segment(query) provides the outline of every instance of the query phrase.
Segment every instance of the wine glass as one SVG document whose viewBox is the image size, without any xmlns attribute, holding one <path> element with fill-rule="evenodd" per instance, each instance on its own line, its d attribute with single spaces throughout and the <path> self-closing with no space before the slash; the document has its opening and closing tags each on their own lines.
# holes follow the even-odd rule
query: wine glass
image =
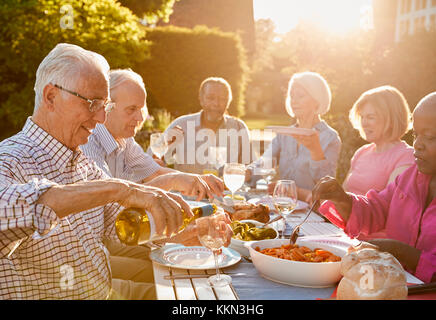
<svg viewBox="0 0 436 320">
<path fill-rule="evenodd" d="M 226 163 L 224 166 L 223 174 L 223 178 L 224 182 L 227 187 L 231 192 L 232 196 L 232 202 L 234 198 L 234 193 L 244 184 L 245 180 L 245 166 L 244 164 L 234 163 Z"/>
<path fill-rule="evenodd" d="M 203 174 L 210 173 L 215 174 L 213 175 L 219 176 L 219 169 L 225 164 L 227 156 L 227 148 L 225 147 L 216 147 L 212 146 L 208 148 L 207 168 L 203 170 Z"/>
<path fill-rule="evenodd" d="M 256 163 L 254 169 L 254 174 L 262 176 L 262 177 L 265 182 L 260 181 L 262 185 L 263 184 L 264 184 L 268 185 L 276 174 L 276 158 L 265 157 L 261 157 Z"/>
<path fill-rule="evenodd" d="M 203 246 L 211 250 L 213 254 L 215 263 L 216 270 L 216 274 L 208 278 L 208 282 L 210 286 L 214 286 L 218 287 L 223 286 L 230 284 L 232 280 L 229 275 L 221 274 L 218 265 L 219 265 L 218 260 L 219 253 L 221 252 L 221 247 L 225 244 L 226 240 L 226 232 L 225 213 L 218 213 L 213 215 L 196 219 L 195 221 L 197 229 L 197 235 L 200 242 Z"/>
<path fill-rule="evenodd" d="M 154 153 L 160 160 L 164 154 L 168 151 L 168 142 L 165 134 L 163 133 L 152 133 L 150 137 L 150 146 L 153 153 Z"/>
<path fill-rule="evenodd" d="M 282 217 L 283 215 L 284 225 L 282 234 L 282 238 L 284 238 L 284 234 L 286 226 L 286 219 L 296 207 L 297 203 L 297 188 L 295 182 L 292 180 L 279 180 L 276 184 L 273 194 L 273 199 L 274 205 L 277 210 Z"/>
</svg>

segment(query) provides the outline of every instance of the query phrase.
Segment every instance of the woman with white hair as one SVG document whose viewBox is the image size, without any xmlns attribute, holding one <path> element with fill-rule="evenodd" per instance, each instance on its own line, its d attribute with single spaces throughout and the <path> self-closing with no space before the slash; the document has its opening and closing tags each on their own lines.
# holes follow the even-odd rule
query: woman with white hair
<svg viewBox="0 0 436 320">
<path fill-rule="evenodd" d="M 335 176 L 341 145 L 341 141 L 337 132 L 320 117 L 329 110 L 331 102 L 331 91 L 325 79 L 317 73 L 311 72 L 296 73 L 291 77 L 288 87 L 286 102 L 286 110 L 291 116 L 296 118 L 296 123 L 291 128 L 313 129 L 309 135 L 303 134 L 290 134 L 280 133 L 274 138 L 262 157 L 263 158 L 271 157 L 277 159 L 279 170 L 279 178 L 294 180 L 299 190 L 299 199 L 309 201 L 311 195 L 310 191 L 315 185 L 318 180 L 327 175 Z"/>
</svg>

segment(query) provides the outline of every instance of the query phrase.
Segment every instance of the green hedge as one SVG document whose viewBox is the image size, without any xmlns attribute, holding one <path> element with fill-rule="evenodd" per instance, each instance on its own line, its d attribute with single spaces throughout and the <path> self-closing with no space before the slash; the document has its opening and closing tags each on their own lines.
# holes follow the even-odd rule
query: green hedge
<svg viewBox="0 0 436 320">
<path fill-rule="evenodd" d="M 85 48 L 99 53 L 105 56 L 112 68 L 129 67 L 146 58 L 149 43 L 144 40 L 145 33 L 137 23 L 138 18 L 128 9 L 119 5 L 115 0 L 78 0 L 74 1 L 54 0 L 36 0 L 30 1 L 8 0 L 0 2 L 0 23 L 2 27 L 0 33 L 0 120 L 2 124 L 0 135 L 1 140 L 20 130 L 27 117 L 32 114 L 34 103 L 34 93 L 33 89 L 36 71 L 41 61 L 57 43 L 66 42 L 79 45 Z M 61 13 L 61 7 L 66 4 L 71 4 L 73 15 L 73 24 L 71 25 L 65 19 L 67 12 Z M 63 27 L 72 26 L 72 29 L 60 27 L 63 21 Z"/>
<path fill-rule="evenodd" d="M 202 81 L 209 76 L 217 76 L 225 78 L 232 86 L 233 100 L 229 108 L 229 113 L 241 117 L 244 113 L 244 95 L 246 83 L 246 56 L 239 36 L 233 33 L 225 32 L 201 26 L 190 29 L 170 26 L 147 29 L 147 40 L 151 40 L 150 58 L 141 63 L 136 70 L 142 75 L 148 92 L 148 106 L 152 113 L 154 109 L 166 109 L 175 117 L 200 110 L 198 99 L 198 90 Z"/>
</svg>

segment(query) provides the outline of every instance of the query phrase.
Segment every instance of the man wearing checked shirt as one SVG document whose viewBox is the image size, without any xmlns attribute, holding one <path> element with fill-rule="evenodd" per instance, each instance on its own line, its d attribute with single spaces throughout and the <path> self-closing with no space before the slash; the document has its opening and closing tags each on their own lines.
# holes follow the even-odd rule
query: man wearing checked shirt
<svg viewBox="0 0 436 320">
<path fill-rule="evenodd" d="M 188 204 L 180 197 L 157 188 L 109 177 L 80 152 L 79 146 L 85 143 L 97 123 L 103 123 L 110 108 L 108 78 L 109 67 L 104 57 L 74 45 L 58 44 L 44 59 L 37 70 L 35 86 L 35 112 L 27 120 L 21 132 L 0 143 L 0 299 L 105 299 L 109 298 L 146 299 L 154 298 L 154 289 L 150 285 L 122 280 L 112 281 L 108 252 L 102 242 L 104 238 L 115 238 L 114 221 L 122 207 L 142 207 L 154 216 L 157 232 L 169 235 L 178 229 L 182 222 L 181 209 L 192 214 Z M 183 243 L 193 238 L 196 228 L 192 226 L 170 240 Z"/>
</svg>

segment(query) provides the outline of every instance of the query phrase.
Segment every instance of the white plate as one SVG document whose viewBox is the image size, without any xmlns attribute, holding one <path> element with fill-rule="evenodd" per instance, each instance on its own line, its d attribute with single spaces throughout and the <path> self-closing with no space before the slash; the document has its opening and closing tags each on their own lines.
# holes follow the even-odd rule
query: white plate
<svg viewBox="0 0 436 320">
<path fill-rule="evenodd" d="M 256 204 L 261 203 L 268 206 L 271 209 L 269 210 L 275 211 L 275 208 L 272 196 L 265 196 L 267 197 L 257 198 L 253 198 L 247 201 L 254 204 Z M 309 205 L 305 202 L 298 200 L 297 201 L 297 205 L 295 209 L 296 210 L 300 210 L 304 209 L 309 208 Z"/>
<path fill-rule="evenodd" d="M 215 264 L 212 251 L 211 251 L 204 247 L 198 246 L 186 247 L 177 243 L 176 245 L 168 245 L 162 248 L 152 251 L 150 255 L 150 259 L 158 263 L 169 267 L 194 270 L 204 270 L 215 269 Z M 219 268 L 228 267 L 235 264 L 240 261 L 241 257 L 239 253 L 232 249 L 223 247 L 222 252 L 219 256 L 218 261 Z"/>
<path fill-rule="evenodd" d="M 297 135 L 311 135 L 315 133 L 315 129 L 301 128 L 294 127 L 280 126 L 268 126 L 264 129 L 269 129 L 279 134 L 292 135 L 292 134 Z"/>
</svg>

